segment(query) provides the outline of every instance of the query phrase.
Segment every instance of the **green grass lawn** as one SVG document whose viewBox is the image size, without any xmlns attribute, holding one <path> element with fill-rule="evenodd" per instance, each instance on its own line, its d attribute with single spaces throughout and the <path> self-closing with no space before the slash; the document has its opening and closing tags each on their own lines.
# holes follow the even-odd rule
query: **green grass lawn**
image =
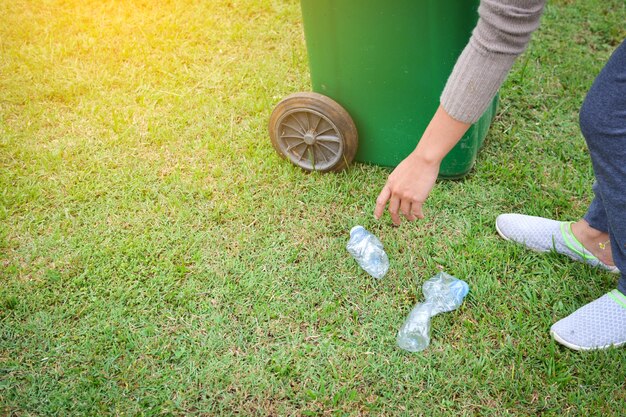
<svg viewBox="0 0 626 417">
<path fill-rule="evenodd" d="M 59 415 L 595 415 L 624 415 L 626 408 L 626 348 L 581 354 L 559 347 L 548 335 L 550 324 L 615 287 L 616 277 L 554 255 L 530 253 L 497 237 L 493 226 L 496 215 L 509 211 L 567 219 L 579 219 L 591 199 L 592 170 L 576 114 L 590 84 L 614 48 L 626 37 L 624 0 L 551 0 L 539 31 L 501 90 L 501 106 L 471 175 L 462 180 L 441 182 L 432 193 L 424 221 L 393 228 L 388 216 L 376 223 L 372 214 L 376 197 L 390 170 L 358 163 L 338 174 L 305 174 L 278 157 L 271 146 L 266 125 L 274 105 L 289 93 L 311 90 L 298 0 L 121 1 L 13 0 L 0 2 L 0 414 L 12 416 Z M 421 283 L 442 268 L 468 282 L 472 290 L 461 309 L 433 319 L 432 346 L 417 355 L 397 349 L 394 335 L 421 294 Z M 350 228 L 359 223 L 373 230 L 384 243 L 391 260 L 390 273 L 380 282 L 366 276 L 344 250 Z"/>
</svg>

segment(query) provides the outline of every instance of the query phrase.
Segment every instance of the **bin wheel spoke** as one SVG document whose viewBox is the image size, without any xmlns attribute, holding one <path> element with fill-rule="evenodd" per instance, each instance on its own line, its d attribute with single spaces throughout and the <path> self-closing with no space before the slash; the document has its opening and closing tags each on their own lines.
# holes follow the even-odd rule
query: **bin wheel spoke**
<svg viewBox="0 0 626 417">
<path fill-rule="evenodd" d="M 317 135 L 317 140 L 320 141 L 332 142 L 339 143 L 340 141 L 340 140 L 337 136 L 325 135 L 319 135 L 318 137 Z"/>
</svg>

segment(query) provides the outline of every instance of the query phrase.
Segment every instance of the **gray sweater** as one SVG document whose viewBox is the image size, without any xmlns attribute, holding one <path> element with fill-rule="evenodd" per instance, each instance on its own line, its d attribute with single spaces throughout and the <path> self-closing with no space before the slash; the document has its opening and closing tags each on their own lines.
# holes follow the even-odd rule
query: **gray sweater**
<svg viewBox="0 0 626 417">
<path fill-rule="evenodd" d="M 450 116 L 459 121 L 470 123 L 476 122 L 487 108 L 506 77 L 516 58 L 526 49 L 533 31 L 538 27 L 546 0 L 481 0 L 479 8 L 479 20 L 467 45 L 458 59 L 442 93 L 440 100 L 442 106 Z"/>
</svg>

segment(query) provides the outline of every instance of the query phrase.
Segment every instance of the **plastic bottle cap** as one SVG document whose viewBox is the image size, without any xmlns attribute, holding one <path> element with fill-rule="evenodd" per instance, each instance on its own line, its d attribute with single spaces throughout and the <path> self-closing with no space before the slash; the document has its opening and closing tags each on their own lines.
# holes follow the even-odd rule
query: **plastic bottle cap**
<svg viewBox="0 0 626 417">
<path fill-rule="evenodd" d="M 358 231 L 356 230 L 364 229 L 363 226 L 359 225 L 355 226 L 350 230 L 350 235 L 352 236 L 354 232 Z"/>
</svg>

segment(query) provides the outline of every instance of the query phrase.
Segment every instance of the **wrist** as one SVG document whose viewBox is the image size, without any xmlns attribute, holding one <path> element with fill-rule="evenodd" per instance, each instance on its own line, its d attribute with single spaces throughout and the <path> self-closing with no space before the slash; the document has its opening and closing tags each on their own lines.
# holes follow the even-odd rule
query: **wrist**
<svg viewBox="0 0 626 417">
<path fill-rule="evenodd" d="M 435 166 L 440 164 L 449 151 L 458 143 L 470 126 L 469 124 L 462 122 L 456 120 L 449 115 L 441 105 L 439 107 L 420 139 L 417 146 L 413 152 L 413 157 L 417 161 Z"/>
<path fill-rule="evenodd" d="M 440 165 L 445 155 L 440 152 L 436 149 L 428 149 L 428 147 L 418 145 L 415 150 L 411 153 L 410 157 L 415 161 L 424 164 L 432 166 L 436 166 Z"/>
</svg>

